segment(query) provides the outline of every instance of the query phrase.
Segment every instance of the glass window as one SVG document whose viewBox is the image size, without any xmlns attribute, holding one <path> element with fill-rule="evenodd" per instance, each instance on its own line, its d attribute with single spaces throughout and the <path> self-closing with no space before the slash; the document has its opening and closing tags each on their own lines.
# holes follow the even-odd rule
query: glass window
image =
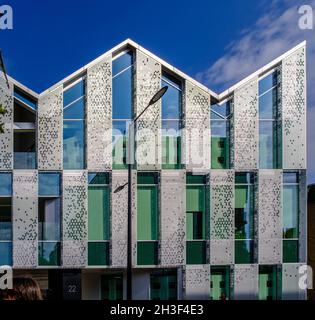
<svg viewBox="0 0 315 320">
<path fill-rule="evenodd" d="M 133 64 L 133 56 L 132 51 L 130 51 L 128 52 L 123 54 L 113 60 L 112 65 L 112 70 L 113 76 L 115 76 L 119 73 L 120 73 Z"/>
<path fill-rule="evenodd" d="M 68 89 L 66 88 L 63 95 L 64 109 L 63 141 L 63 163 L 64 169 L 85 169 L 85 80 L 81 80 Z"/>
<path fill-rule="evenodd" d="M 74 85 L 68 89 L 67 88 L 64 92 L 63 99 L 63 103 L 64 107 L 68 106 L 71 102 L 72 103 L 85 95 L 85 83 L 84 81 L 80 81 Z"/>
<path fill-rule="evenodd" d="M 127 148 L 129 125 L 130 120 L 133 118 L 133 55 L 132 50 L 128 52 L 123 54 L 116 59 L 113 60 L 112 65 L 113 74 L 112 83 L 112 98 L 113 106 L 112 111 L 113 125 L 112 123 L 113 131 L 113 149 L 112 153 L 113 161 L 113 169 L 127 169 Z"/>
<path fill-rule="evenodd" d="M 206 263 L 206 193 L 206 175 L 187 175 L 186 176 L 186 241 L 186 260 L 187 264 L 201 264 Z"/>
<path fill-rule="evenodd" d="M 177 300 L 177 270 L 158 270 L 152 272 L 150 278 L 150 300 Z"/>
<path fill-rule="evenodd" d="M 260 160 L 260 168 L 278 168 L 278 153 L 277 155 L 278 138 L 275 126 L 277 126 L 277 122 L 264 120 L 259 122 L 259 146 L 260 152 L 259 156 Z"/>
<path fill-rule="evenodd" d="M 211 165 L 212 169 L 225 169 L 229 168 L 230 156 L 230 128 L 231 106 L 231 100 L 229 100 L 224 103 L 220 104 L 213 104 L 211 107 L 210 117 L 211 139 Z"/>
<path fill-rule="evenodd" d="M 283 236 L 283 262 L 290 263 L 299 262 L 299 179 L 298 172 L 284 172 L 283 175 Z"/>
<path fill-rule="evenodd" d="M 39 195 L 42 196 L 56 196 L 56 197 L 60 196 L 60 173 L 50 173 L 46 172 L 48 173 L 39 173 Z"/>
<path fill-rule="evenodd" d="M 266 93 L 259 97 L 259 110 L 260 118 L 263 119 L 272 119 L 276 118 L 277 106 L 277 88 L 274 88 Z"/>
<path fill-rule="evenodd" d="M 109 275 L 101 275 L 101 300 L 123 300 L 123 275 L 121 274 L 113 274 Z"/>
<path fill-rule="evenodd" d="M 133 61 L 132 56 L 132 52 L 128 52 L 113 61 L 112 65 L 113 71 L 112 96 L 113 94 L 113 116 L 112 114 L 113 119 L 132 119 L 133 91 L 133 70 L 132 66 Z"/>
<path fill-rule="evenodd" d="M 283 238 L 298 238 L 298 222 L 299 200 L 299 189 L 297 185 L 284 185 L 283 196 L 283 211 L 284 215 L 283 220 Z"/>
<path fill-rule="evenodd" d="M 84 169 L 85 165 L 84 149 L 85 145 L 84 125 L 84 121 L 64 121 L 63 146 L 63 163 L 64 169 Z"/>
<path fill-rule="evenodd" d="M 14 133 L 14 169 L 36 169 L 36 135 L 35 131 L 29 130 L 31 131 L 23 131 L 15 130 Z"/>
<path fill-rule="evenodd" d="M 299 182 L 299 176 L 297 172 L 283 172 L 283 182 L 284 184 L 289 183 L 298 184 Z"/>
<path fill-rule="evenodd" d="M 138 240 L 158 240 L 158 211 L 157 186 L 153 185 L 138 185 L 137 192 L 137 213 L 138 211 L 137 219 L 137 223 L 138 227 L 137 228 L 138 232 L 137 234 Z"/>
<path fill-rule="evenodd" d="M 259 95 L 261 95 L 267 91 L 269 90 L 276 85 L 277 85 L 277 74 L 278 73 L 274 72 L 266 76 L 259 81 Z"/>
<path fill-rule="evenodd" d="M 211 280 L 210 284 L 211 290 L 211 300 L 229 300 L 230 298 L 230 268 L 228 267 L 221 267 L 213 266 L 212 265 L 210 275 L 211 273 Z"/>
<path fill-rule="evenodd" d="M 88 183 L 91 185 L 108 185 L 109 183 L 109 174 L 107 173 L 89 173 L 88 176 Z"/>
<path fill-rule="evenodd" d="M 110 229 L 110 198 L 109 177 L 109 173 L 89 173 L 88 178 L 89 183 L 88 190 L 88 241 L 89 239 L 88 248 L 88 265 L 109 265 L 109 251 Z"/>
<path fill-rule="evenodd" d="M 97 174 L 89 174 L 88 199 L 88 236 L 89 240 L 110 240 L 110 191 L 108 183 L 108 174 L 102 173 Z"/>
<path fill-rule="evenodd" d="M 38 262 L 40 266 L 60 266 L 60 258 L 61 250 L 60 246 L 61 234 L 61 192 L 60 188 L 61 180 L 61 175 L 57 172 L 39 172 L 39 187 L 38 210 Z"/>
<path fill-rule="evenodd" d="M 180 81 L 177 80 L 170 75 L 163 72 L 162 81 L 162 87 L 167 86 L 168 86 L 168 89 L 162 98 L 162 119 L 173 119 L 180 120 L 181 116 L 181 104 L 182 96 L 181 89 L 182 85 Z"/>
<path fill-rule="evenodd" d="M 253 173 L 236 173 L 235 176 L 235 263 L 251 263 L 253 259 L 253 249 L 254 227 L 254 198 Z"/>
<path fill-rule="evenodd" d="M 259 300 L 277 300 L 278 296 L 278 284 L 279 283 L 278 278 L 277 266 L 266 266 L 260 265 L 259 268 Z"/>
<path fill-rule="evenodd" d="M 12 241 L 0 241 L 0 264 L 1 266 L 6 265 L 12 266 Z"/>
<path fill-rule="evenodd" d="M 263 78 L 259 82 L 259 148 L 260 168 L 265 169 L 281 168 L 282 141 L 281 134 L 282 136 L 281 125 L 278 112 L 278 103 L 279 99 L 278 92 L 278 84 L 277 80 L 278 76 L 277 70 L 271 74 Z"/>
<path fill-rule="evenodd" d="M 188 185 L 186 188 L 186 234 L 187 240 L 205 239 L 205 220 L 206 216 L 205 207 L 205 186 L 198 186 Z"/>
<path fill-rule="evenodd" d="M 138 265 L 143 264 L 151 264 L 149 265 L 157 264 L 158 245 L 159 227 L 158 202 L 158 188 L 157 181 L 158 177 L 156 173 L 138 173 L 137 200 L 137 261 Z"/>
<path fill-rule="evenodd" d="M 60 228 L 61 224 L 60 210 L 61 206 L 61 202 L 60 198 L 48 198 L 40 197 L 38 200 L 38 211 L 39 209 L 38 218 L 39 239 L 38 248 L 38 260 L 40 266 L 56 266 L 60 265 L 60 244 L 61 232 Z"/>
<path fill-rule="evenodd" d="M 11 196 L 12 194 L 12 174 L 10 173 L 6 173 L 0 172 L 0 197 L 3 196 Z"/>
<path fill-rule="evenodd" d="M 40 243 L 39 241 L 38 255 L 39 259 L 38 262 L 40 266 L 59 266 L 60 264 L 60 242 L 48 241 L 41 241 Z"/>
<path fill-rule="evenodd" d="M 127 147 L 129 126 L 129 122 L 127 121 L 113 121 L 113 150 L 112 154 L 113 160 L 113 169 L 127 169 Z"/>
<path fill-rule="evenodd" d="M 60 198 L 48 198 L 40 197 L 38 200 L 39 214 L 38 219 L 39 217 L 39 241 L 60 241 L 60 221 L 61 223 L 60 214 Z"/>
<path fill-rule="evenodd" d="M 37 104 L 36 100 L 16 87 L 14 87 L 14 97 L 23 102 L 23 103 L 36 110 L 37 108 Z"/>
<path fill-rule="evenodd" d="M 64 118 L 65 119 L 84 119 L 84 112 L 85 102 L 84 97 L 82 97 L 75 101 L 70 104 L 64 108 L 64 114 L 63 112 Z"/>
<path fill-rule="evenodd" d="M 169 87 L 165 94 L 162 98 L 162 145 L 163 155 L 162 159 L 163 163 L 163 169 L 176 169 L 180 168 L 181 164 L 181 119 L 182 97 L 182 86 L 181 82 L 170 75 L 164 72 L 163 71 L 162 83 L 162 87 L 167 86 Z"/>
<path fill-rule="evenodd" d="M 3 241 L 8 241 L 12 240 L 12 207 L 11 198 L 8 198 L 0 197 L 0 242 Z"/>
</svg>

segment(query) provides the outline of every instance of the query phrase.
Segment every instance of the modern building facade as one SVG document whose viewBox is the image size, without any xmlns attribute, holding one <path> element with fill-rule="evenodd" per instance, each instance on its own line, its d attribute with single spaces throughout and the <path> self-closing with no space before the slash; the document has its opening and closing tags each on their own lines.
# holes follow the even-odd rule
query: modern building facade
<svg viewBox="0 0 315 320">
<path fill-rule="evenodd" d="M 132 184 L 132 230 L 133 299 L 306 299 L 306 289 L 299 286 L 299 267 L 307 263 L 306 165 L 306 86 L 305 41 L 221 94 L 217 94 L 128 39 L 39 95 L 10 77 L 8 86 L 1 77 L 0 103 L 8 110 L 4 117 L 5 131 L 0 137 L 0 265 L 12 265 L 16 274 L 30 274 L 38 280 L 48 296 L 69 299 L 125 299 L 126 293 L 127 237 L 127 188 L 116 189 L 128 182 L 127 163 L 133 161 Z M 139 120 L 130 140 L 128 123 L 142 112 L 154 94 L 165 84 L 169 88 L 161 100 L 147 110 Z M 134 160 L 128 156 L 129 141 L 134 147 Z"/>
</svg>

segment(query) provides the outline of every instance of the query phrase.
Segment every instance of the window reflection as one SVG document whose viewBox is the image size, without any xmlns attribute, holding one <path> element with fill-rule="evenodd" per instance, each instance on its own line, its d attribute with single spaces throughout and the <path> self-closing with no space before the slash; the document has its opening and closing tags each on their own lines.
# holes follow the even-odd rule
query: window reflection
<svg viewBox="0 0 315 320">
<path fill-rule="evenodd" d="M 112 71 L 113 75 L 112 82 L 113 105 L 112 112 L 113 121 L 112 125 L 113 131 L 113 143 L 112 145 L 113 169 L 127 169 L 127 152 L 128 130 L 130 121 L 133 117 L 133 51 L 128 51 L 112 61 Z"/>
<path fill-rule="evenodd" d="M 65 90 L 63 95 L 64 109 L 63 143 L 63 163 L 64 169 L 85 169 L 85 81 L 84 79 Z"/>
<path fill-rule="evenodd" d="M 181 119 L 182 97 L 182 83 L 171 75 L 163 71 L 162 82 L 162 87 L 168 86 L 168 89 L 162 98 L 162 165 L 163 169 L 175 169 L 180 168 L 181 164 Z"/>
<path fill-rule="evenodd" d="M 221 104 L 215 104 L 211 106 L 210 118 L 211 138 L 211 169 L 225 169 L 229 168 L 230 156 L 230 128 L 231 106 L 231 99 Z"/>
<path fill-rule="evenodd" d="M 278 93 L 278 70 L 263 78 L 259 82 L 259 167 L 267 169 L 277 168 L 281 167 L 281 124 L 279 119 L 278 100 L 279 100 Z"/>
</svg>

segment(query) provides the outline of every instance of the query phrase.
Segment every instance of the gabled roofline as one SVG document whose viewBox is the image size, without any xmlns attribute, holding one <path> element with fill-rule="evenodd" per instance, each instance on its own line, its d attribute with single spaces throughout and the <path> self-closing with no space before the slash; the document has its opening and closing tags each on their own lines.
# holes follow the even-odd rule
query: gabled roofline
<svg viewBox="0 0 315 320">
<path fill-rule="evenodd" d="M 64 83 L 86 71 L 89 68 L 103 60 L 105 57 L 118 51 L 120 51 L 127 47 L 131 47 L 137 49 L 141 51 L 148 56 L 157 61 L 162 65 L 171 71 L 178 75 L 184 79 L 189 81 L 202 89 L 207 92 L 213 97 L 218 98 L 218 95 L 207 87 L 181 71 L 157 56 L 146 49 L 142 47 L 134 41 L 128 38 L 119 44 L 87 64 L 66 77 L 55 84 L 38 95 L 41 96 L 52 91 Z"/>
<path fill-rule="evenodd" d="M 141 46 L 134 41 L 128 38 L 87 64 L 77 70 L 39 94 L 9 76 L 8 77 L 10 82 L 17 86 L 24 91 L 38 99 L 45 94 L 55 90 L 56 88 L 85 72 L 89 68 L 103 60 L 107 56 L 123 50 L 129 47 L 139 50 L 148 56 L 157 61 L 163 66 L 173 72 L 177 75 L 197 86 L 210 94 L 214 98 L 219 101 L 224 100 L 238 88 L 252 79 L 269 71 L 294 52 L 302 47 L 306 46 L 306 42 L 305 40 L 259 69 L 253 73 L 246 77 L 219 94 L 213 91 L 207 87 L 157 56 Z M 2 75 L 1 71 L 0 75 Z"/>
<path fill-rule="evenodd" d="M 219 100 L 223 100 L 224 99 L 234 91 L 238 88 L 252 79 L 258 76 L 258 77 L 265 73 L 269 71 L 277 65 L 283 60 L 289 56 L 295 51 L 305 46 L 306 46 L 306 40 L 304 40 L 297 45 L 280 56 L 276 58 L 267 64 L 248 76 L 238 82 L 218 95 L 219 96 Z"/>
<path fill-rule="evenodd" d="M 16 86 L 18 87 L 23 91 L 24 91 L 32 96 L 38 100 L 39 94 L 32 90 L 27 87 L 18 81 L 11 77 L 12 76 L 7 75 L 8 79 L 8 81 L 12 83 Z M 0 77 L 3 78 L 4 78 L 4 75 L 2 71 L 0 71 Z"/>
</svg>

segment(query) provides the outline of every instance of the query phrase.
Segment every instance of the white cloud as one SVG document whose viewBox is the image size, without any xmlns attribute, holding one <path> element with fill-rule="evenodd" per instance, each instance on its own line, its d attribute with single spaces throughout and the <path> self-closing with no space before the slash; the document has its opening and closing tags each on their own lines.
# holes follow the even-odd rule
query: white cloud
<svg viewBox="0 0 315 320">
<path fill-rule="evenodd" d="M 315 149 L 314 145 L 315 141 L 315 65 L 315 29 L 311 30 L 300 30 L 298 23 L 301 16 L 298 12 L 298 6 L 307 4 L 312 7 L 315 14 L 315 0 L 302 1 L 282 0 L 274 0 L 253 26 L 241 31 L 239 40 L 228 44 L 226 48 L 226 54 L 214 63 L 206 70 L 198 73 L 196 76 L 198 80 L 206 84 L 209 88 L 214 89 L 220 92 L 234 84 L 304 40 L 307 40 L 307 46 L 308 106 L 308 169 L 310 182 L 315 182 Z"/>
</svg>

